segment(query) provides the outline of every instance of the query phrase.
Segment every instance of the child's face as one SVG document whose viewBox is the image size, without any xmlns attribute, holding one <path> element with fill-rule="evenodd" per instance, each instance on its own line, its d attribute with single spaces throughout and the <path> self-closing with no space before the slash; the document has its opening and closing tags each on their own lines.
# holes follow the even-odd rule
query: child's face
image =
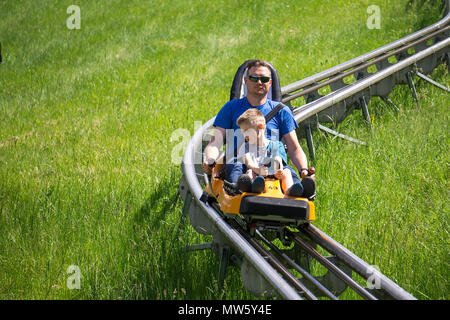
<svg viewBox="0 0 450 320">
<path fill-rule="evenodd" d="M 261 124 L 261 125 L 254 127 L 247 127 L 249 128 L 242 127 L 241 129 L 243 133 L 245 140 L 249 142 L 251 144 L 255 144 L 262 145 L 264 140 L 265 134 L 265 125 Z"/>
</svg>

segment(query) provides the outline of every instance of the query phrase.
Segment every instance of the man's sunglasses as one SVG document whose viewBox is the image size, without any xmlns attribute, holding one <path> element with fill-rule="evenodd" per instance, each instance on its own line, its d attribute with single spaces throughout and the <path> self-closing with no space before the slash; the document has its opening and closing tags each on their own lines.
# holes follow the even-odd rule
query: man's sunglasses
<svg viewBox="0 0 450 320">
<path fill-rule="evenodd" d="M 250 75 L 249 74 L 248 79 L 253 82 L 258 82 L 259 79 L 262 83 L 266 83 L 269 82 L 271 78 L 266 76 L 260 76 Z"/>
</svg>

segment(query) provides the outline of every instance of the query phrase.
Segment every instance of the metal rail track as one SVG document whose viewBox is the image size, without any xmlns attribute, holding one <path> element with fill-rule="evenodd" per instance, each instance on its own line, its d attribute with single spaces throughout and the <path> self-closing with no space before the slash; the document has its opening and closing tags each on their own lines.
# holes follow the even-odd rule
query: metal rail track
<svg viewBox="0 0 450 320">
<path fill-rule="evenodd" d="M 415 298 L 387 277 L 311 224 L 304 224 L 295 232 L 282 227 L 275 232 L 258 230 L 253 237 L 235 220 L 221 213 L 219 208 L 203 194 L 201 165 L 203 145 L 214 120 L 213 117 L 194 133 L 184 153 L 182 164 L 183 175 L 180 181 L 179 190 L 184 203 L 184 214 L 189 215 L 192 226 L 200 233 L 213 235 L 213 242 L 195 248 L 212 248 L 220 260 L 219 282 L 223 281 L 229 263 L 240 267 L 243 282 L 247 289 L 255 295 L 268 297 L 275 296 L 285 299 L 317 299 L 321 297 L 337 300 L 340 293 L 349 288 L 365 299 L 404 299 L 411 300 Z M 367 120 L 369 116 L 367 105 L 371 97 L 377 96 L 386 101 L 390 101 L 387 96 L 397 84 L 408 84 L 416 99 L 414 80 L 416 75 L 428 81 L 427 75 L 444 59 L 449 63 L 450 35 L 450 15 L 448 11 L 450 0 L 446 0 L 446 15 L 441 21 L 392 43 L 334 67 L 281 88 L 284 102 L 291 106 L 296 120 L 307 139 L 310 157 L 314 157 L 312 130 L 321 129 L 344 138 L 348 138 L 322 125 L 328 122 L 339 123 L 355 109 L 360 109 Z M 312 259 L 323 265 L 327 271 L 323 276 L 313 276 L 310 271 Z M 291 245 L 286 249 L 281 249 L 271 242 L 271 238 L 276 238 L 286 245 Z M 294 108 L 291 103 L 302 96 L 307 103 Z M 327 86 L 331 92 L 323 96 L 318 92 Z M 342 81 L 351 76 L 357 81 L 350 83 Z M 362 281 L 354 281 L 352 275 L 359 275 Z M 319 252 L 327 251 L 331 256 L 325 256 Z M 392 57 L 396 57 L 396 62 L 392 63 Z M 432 83 L 446 89 L 443 85 Z M 353 139 L 357 143 L 365 142 Z M 369 287 L 362 287 L 364 282 Z"/>
</svg>

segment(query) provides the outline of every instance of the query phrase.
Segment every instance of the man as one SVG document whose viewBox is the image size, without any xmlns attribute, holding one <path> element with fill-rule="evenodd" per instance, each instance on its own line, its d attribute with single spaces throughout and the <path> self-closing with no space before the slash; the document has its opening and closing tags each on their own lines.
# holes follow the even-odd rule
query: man
<svg viewBox="0 0 450 320">
<path fill-rule="evenodd" d="M 225 138 L 232 140 L 227 135 L 230 129 L 239 130 L 236 121 L 242 113 L 251 108 L 256 108 L 266 115 L 280 103 L 267 98 L 272 83 L 270 66 L 263 60 L 253 60 L 248 65 L 247 76 L 243 79 L 247 88 L 247 96 L 240 99 L 231 100 L 225 104 L 219 112 L 214 122 L 214 131 L 211 139 L 204 152 L 204 160 L 202 166 L 204 172 L 209 174 L 211 172 L 210 165 L 216 161 L 219 155 L 219 151 Z M 302 178 L 306 178 L 308 174 L 306 155 L 299 144 L 295 130 L 298 126 L 293 116 L 292 112 L 288 107 L 284 107 L 266 124 L 267 128 L 267 139 L 276 138 L 281 139 L 287 147 L 287 151 L 292 162 L 298 170 Z M 228 159 L 225 168 L 225 180 L 233 183 L 237 183 L 239 176 L 248 170 L 243 163 Z M 297 173 L 291 167 L 287 166 L 292 172 L 292 177 L 295 183 L 300 182 Z M 230 137 L 234 140 L 234 134 Z"/>
</svg>

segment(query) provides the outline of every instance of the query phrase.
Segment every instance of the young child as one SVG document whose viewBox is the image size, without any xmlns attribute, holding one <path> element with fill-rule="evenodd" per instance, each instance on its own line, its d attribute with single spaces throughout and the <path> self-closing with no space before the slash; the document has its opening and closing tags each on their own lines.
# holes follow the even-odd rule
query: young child
<svg viewBox="0 0 450 320">
<path fill-rule="evenodd" d="M 282 188 L 285 194 L 290 196 L 299 197 L 303 195 L 303 185 L 300 183 L 293 183 L 291 171 L 287 168 L 283 168 L 283 163 L 287 164 L 287 155 L 283 143 L 280 141 L 267 140 L 265 133 L 266 125 L 264 116 L 257 108 L 250 108 L 237 119 L 237 124 L 242 131 L 246 142 L 241 147 L 238 152 L 238 156 L 248 169 L 247 172 L 239 177 L 237 185 L 241 191 L 259 193 L 263 192 L 265 188 L 265 176 L 272 175 L 281 181 Z"/>
</svg>

